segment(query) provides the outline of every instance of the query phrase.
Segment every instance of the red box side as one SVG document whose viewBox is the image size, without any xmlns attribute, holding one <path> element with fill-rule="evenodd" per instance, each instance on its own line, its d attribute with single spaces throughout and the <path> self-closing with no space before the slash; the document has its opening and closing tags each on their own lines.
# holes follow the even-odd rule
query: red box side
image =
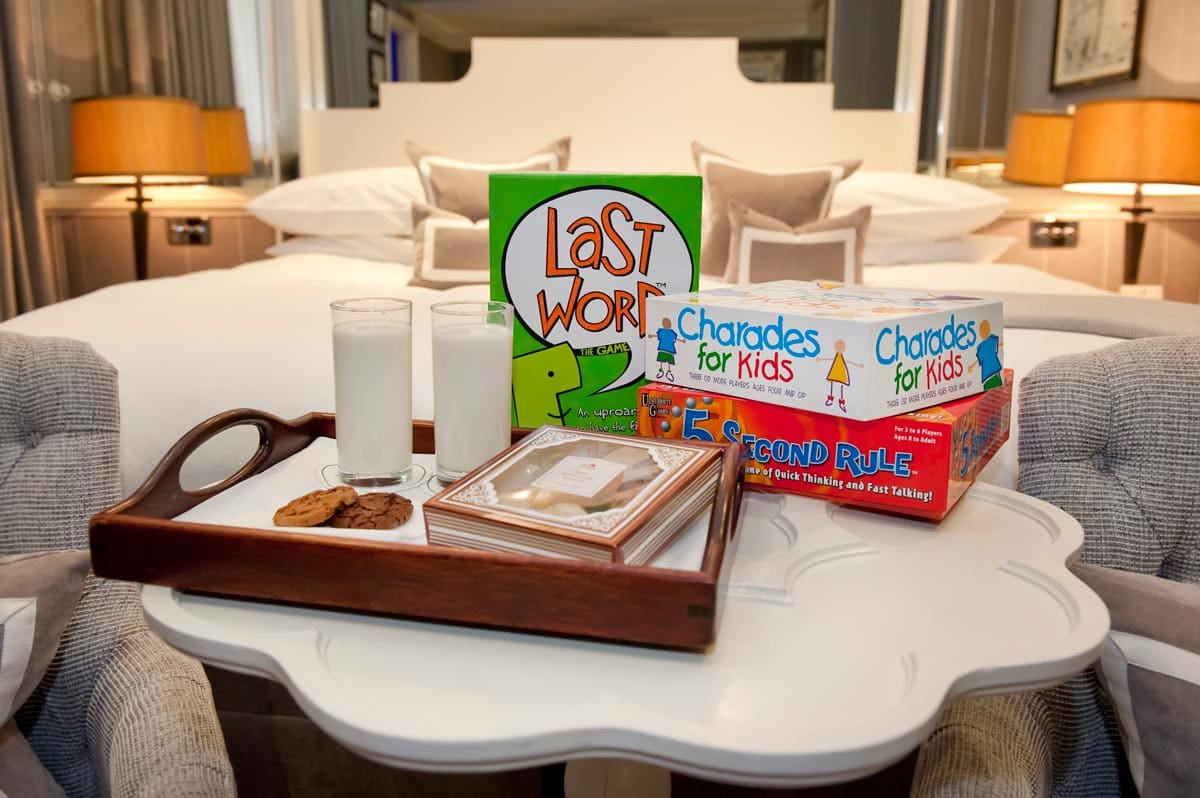
<svg viewBox="0 0 1200 798">
<path fill-rule="evenodd" d="M 639 394 L 638 434 L 649 437 L 731 440 L 742 444 L 746 485 L 756 489 L 790 492 L 933 519 L 943 518 L 1007 438 L 1012 391 L 1012 372 L 1005 371 L 1005 385 L 945 405 L 871 421 L 859 421 L 663 384 L 644 385 Z"/>
</svg>

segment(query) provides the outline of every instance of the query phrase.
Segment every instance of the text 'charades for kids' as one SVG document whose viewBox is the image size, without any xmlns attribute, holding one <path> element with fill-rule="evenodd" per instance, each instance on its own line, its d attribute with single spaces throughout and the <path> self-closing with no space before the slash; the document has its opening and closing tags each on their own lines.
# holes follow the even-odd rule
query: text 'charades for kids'
<svg viewBox="0 0 1200 798">
<path fill-rule="evenodd" d="M 649 379 L 859 420 L 882 418 L 974 394 L 1002 383 L 1002 306 L 1000 301 L 945 293 L 876 288 L 823 282 L 780 281 L 649 298 L 647 302 L 650 329 L 646 341 L 646 375 Z"/>
<path fill-rule="evenodd" d="M 536 427 L 547 424 L 635 435 L 637 390 L 644 382 L 644 339 L 648 323 L 647 302 L 652 297 L 694 290 L 698 285 L 701 186 L 698 175 L 594 175 L 570 173 L 509 173 L 490 176 L 491 297 L 514 305 L 516 321 L 513 342 L 513 420 L 517 426 Z"/>
</svg>

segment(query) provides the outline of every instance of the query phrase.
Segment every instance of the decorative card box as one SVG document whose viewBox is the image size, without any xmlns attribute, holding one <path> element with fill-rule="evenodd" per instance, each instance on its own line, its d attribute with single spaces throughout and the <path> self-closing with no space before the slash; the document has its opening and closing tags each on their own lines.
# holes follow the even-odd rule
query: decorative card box
<svg viewBox="0 0 1200 798">
<path fill-rule="evenodd" d="M 434 544 L 644 565 L 666 548 L 699 514 L 712 506 L 726 444 L 636 438 L 545 425 L 423 504 L 429 543 Z"/>
</svg>

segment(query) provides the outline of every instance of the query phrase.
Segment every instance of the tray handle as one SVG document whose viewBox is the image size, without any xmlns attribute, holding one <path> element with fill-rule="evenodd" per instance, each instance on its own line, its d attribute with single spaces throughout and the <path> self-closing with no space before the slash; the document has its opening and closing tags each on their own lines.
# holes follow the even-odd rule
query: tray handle
<svg viewBox="0 0 1200 798">
<path fill-rule="evenodd" d="M 334 423 L 332 414 L 311 413 L 289 421 L 259 410 L 244 408 L 223 412 L 200 423 L 187 432 L 164 456 L 154 470 L 133 494 L 106 512 L 126 513 L 152 517 L 172 517 L 295 454 L 307 446 L 318 436 L 334 436 Z M 180 478 L 182 468 L 192 453 L 219 434 L 238 426 L 255 426 L 259 434 L 258 446 L 245 463 L 229 476 L 215 483 L 193 490 L 184 489 Z"/>
<path fill-rule="evenodd" d="M 726 548 L 730 545 L 740 519 L 744 486 L 744 471 L 741 460 L 741 446 L 727 444 L 722 455 L 722 463 L 717 493 L 718 500 L 711 517 L 705 554 L 702 561 L 701 570 L 712 573 L 725 560 Z"/>
</svg>

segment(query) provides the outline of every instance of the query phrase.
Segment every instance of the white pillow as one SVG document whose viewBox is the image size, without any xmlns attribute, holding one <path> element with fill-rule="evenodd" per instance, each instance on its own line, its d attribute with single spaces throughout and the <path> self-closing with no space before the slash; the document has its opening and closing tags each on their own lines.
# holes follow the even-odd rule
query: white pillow
<svg viewBox="0 0 1200 798">
<path fill-rule="evenodd" d="M 863 261 L 865 265 L 888 265 L 922 263 L 993 263 L 1019 240 L 1014 236 L 970 235 L 939 241 L 883 242 L 871 241 L 868 228 L 868 241 L 864 250 Z"/>
<path fill-rule="evenodd" d="M 868 243 L 907 241 L 937 241 L 966 235 L 994 221 L 1010 203 L 1008 198 L 984 188 L 963 181 L 901 172 L 864 171 L 860 170 L 836 185 L 829 215 L 844 215 L 863 205 L 872 206 L 872 217 L 867 239 Z"/>
<path fill-rule="evenodd" d="M 304 235 L 327 236 L 377 235 L 412 235 L 411 202 L 423 200 L 423 189 L 416 169 L 412 167 L 382 167 L 337 172 L 287 181 L 257 196 L 247 204 L 247 209 L 259 219 L 286 232 Z"/>
<path fill-rule="evenodd" d="M 408 266 L 413 264 L 414 245 L 411 238 L 381 235 L 365 235 L 361 236 L 302 236 L 290 238 L 267 249 L 266 253 L 273 256 L 280 256 L 299 253 L 328 254 L 360 259 L 402 264 Z"/>
</svg>

